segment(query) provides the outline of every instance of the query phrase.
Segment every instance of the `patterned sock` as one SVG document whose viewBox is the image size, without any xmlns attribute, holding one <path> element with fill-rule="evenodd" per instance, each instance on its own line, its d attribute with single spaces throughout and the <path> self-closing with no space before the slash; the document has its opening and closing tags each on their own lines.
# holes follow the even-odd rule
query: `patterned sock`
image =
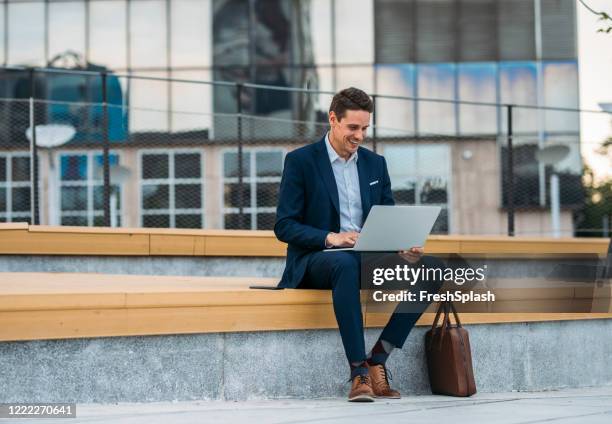
<svg viewBox="0 0 612 424">
<path fill-rule="evenodd" d="M 368 371 L 366 361 L 362 361 L 360 362 L 354 362 L 350 363 L 350 380 L 351 380 L 358 375 L 368 375 Z"/>
<path fill-rule="evenodd" d="M 395 347 L 394 345 L 384 340 L 380 339 L 375 343 L 372 349 L 367 356 L 367 361 L 369 365 L 384 365 L 390 354 Z"/>
</svg>

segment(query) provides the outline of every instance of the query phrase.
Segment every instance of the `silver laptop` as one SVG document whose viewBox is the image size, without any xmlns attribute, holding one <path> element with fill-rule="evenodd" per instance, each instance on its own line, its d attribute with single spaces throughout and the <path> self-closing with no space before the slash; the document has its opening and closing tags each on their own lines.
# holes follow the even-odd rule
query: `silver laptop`
<svg viewBox="0 0 612 424">
<path fill-rule="evenodd" d="M 371 209 L 354 247 L 325 249 L 324 251 L 344 251 L 349 250 L 369 252 L 385 251 L 387 252 L 404 250 L 414 247 L 423 246 L 441 210 L 440 206 L 389 206 L 375 205 Z"/>
</svg>

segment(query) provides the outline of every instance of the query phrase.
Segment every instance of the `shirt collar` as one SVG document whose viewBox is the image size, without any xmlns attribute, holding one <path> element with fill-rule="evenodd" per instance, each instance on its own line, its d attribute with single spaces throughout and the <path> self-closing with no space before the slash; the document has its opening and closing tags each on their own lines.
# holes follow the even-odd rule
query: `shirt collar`
<svg viewBox="0 0 612 424">
<path fill-rule="evenodd" d="M 339 159 L 343 160 L 338 154 L 332 146 L 329 137 L 329 133 L 328 131 L 325 137 L 325 142 L 327 150 L 328 155 L 330 160 L 330 163 L 334 163 L 335 161 Z M 358 157 L 358 153 L 357 151 L 353 154 L 352 154 L 346 162 L 350 162 L 353 161 L 357 162 Z"/>
</svg>

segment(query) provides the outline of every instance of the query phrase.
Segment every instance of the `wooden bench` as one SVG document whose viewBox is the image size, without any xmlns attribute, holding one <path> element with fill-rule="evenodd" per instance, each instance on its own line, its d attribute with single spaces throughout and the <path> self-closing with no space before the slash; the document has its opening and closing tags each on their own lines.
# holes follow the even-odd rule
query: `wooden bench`
<svg viewBox="0 0 612 424">
<path fill-rule="evenodd" d="M 254 278 L 114 275 L 74 273 L 0 273 L 0 341 L 173 334 L 260 331 L 336 328 L 330 292 L 317 290 L 265 290 L 249 289 L 249 285 L 276 285 L 276 279 Z M 462 318 L 466 324 L 612 318 L 612 313 L 463 313 Z M 364 318 L 366 327 L 381 327 L 387 322 L 388 314 L 368 311 L 364 304 Z M 433 313 L 425 313 L 417 325 L 431 325 Z"/>
</svg>

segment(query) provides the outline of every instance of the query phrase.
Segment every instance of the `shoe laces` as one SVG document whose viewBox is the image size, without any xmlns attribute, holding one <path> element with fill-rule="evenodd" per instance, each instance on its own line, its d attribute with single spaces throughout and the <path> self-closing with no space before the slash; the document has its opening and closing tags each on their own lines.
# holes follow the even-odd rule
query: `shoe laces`
<svg viewBox="0 0 612 424">
<path fill-rule="evenodd" d="M 384 380 L 387 386 L 390 386 L 389 382 L 393 380 L 393 378 L 391 372 L 384 364 L 381 364 L 377 366 L 380 366 L 382 369 L 382 371 L 381 371 L 384 378 Z"/>
</svg>

